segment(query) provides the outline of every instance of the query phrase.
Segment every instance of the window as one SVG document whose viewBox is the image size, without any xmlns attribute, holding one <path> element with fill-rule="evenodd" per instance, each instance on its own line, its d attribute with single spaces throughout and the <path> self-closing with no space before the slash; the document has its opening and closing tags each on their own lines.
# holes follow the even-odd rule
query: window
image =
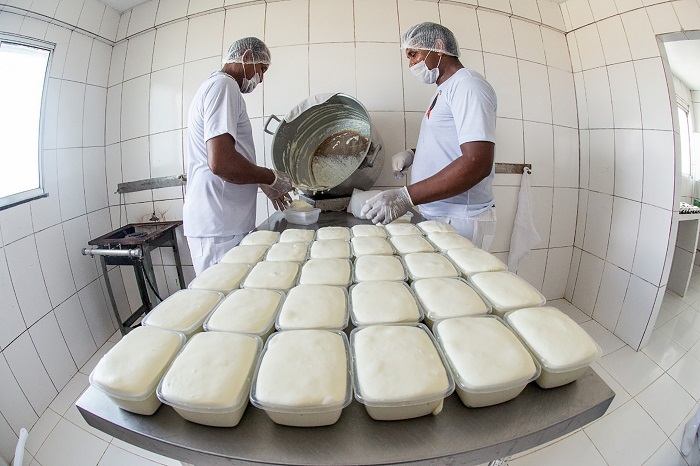
<svg viewBox="0 0 700 466">
<path fill-rule="evenodd" d="M 690 127 L 689 124 L 689 115 L 686 109 L 679 105 L 678 108 L 679 125 L 680 133 L 681 157 L 682 176 L 691 176 L 692 172 L 692 168 L 689 132 Z"/>
<path fill-rule="evenodd" d="M 48 66 L 51 50 L 50 46 L 41 42 L 18 39 L 0 35 L 0 114 L 0 200 L 1 209 L 44 196 L 41 168 L 42 132 L 42 113 Z"/>
</svg>

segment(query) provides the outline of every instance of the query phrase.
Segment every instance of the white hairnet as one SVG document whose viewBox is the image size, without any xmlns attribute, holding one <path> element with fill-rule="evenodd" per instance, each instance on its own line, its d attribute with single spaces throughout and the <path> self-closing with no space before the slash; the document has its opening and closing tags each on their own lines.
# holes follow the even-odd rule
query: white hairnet
<svg viewBox="0 0 700 466">
<path fill-rule="evenodd" d="M 403 35 L 401 49 L 412 49 L 427 50 L 437 52 L 441 52 L 452 56 L 459 57 L 460 53 L 457 41 L 453 33 L 446 27 L 436 23 L 428 22 L 423 22 L 412 27 Z"/>
<path fill-rule="evenodd" d="M 233 63 L 260 64 L 265 64 L 270 65 L 271 61 L 271 55 L 270 51 L 263 41 L 255 37 L 246 37 L 235 41 L 230 46 L 221 64 Z"/>
</svg>

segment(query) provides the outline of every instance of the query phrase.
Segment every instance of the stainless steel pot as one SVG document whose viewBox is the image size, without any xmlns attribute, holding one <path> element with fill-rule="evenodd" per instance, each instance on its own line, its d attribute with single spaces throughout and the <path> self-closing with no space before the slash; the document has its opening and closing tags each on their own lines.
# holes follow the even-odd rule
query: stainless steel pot
<svg viewBox="0 0 700 466">
<path fill-rule="evenodd" d="M 339 93 L 328 96 L 324 95 L 313 96 L 297 105 L 295 113 L 291 112 L 282 119 L 272 114 L 265 122 L 264 132 L 273 135 L 272 148 L 273 167 L 289 174 L 295 187 L 311 197 L 339 197 L 350 196 L 354 188 L 368 190 L 373 186 L 381 171 L 383 164 L 383 142 L 371 122 L 368 112 L 360 102 L 349 95 Z M 274 118 L 279 124 L 275 132 L 269 131 L 268 126 Z"/>
</svg>

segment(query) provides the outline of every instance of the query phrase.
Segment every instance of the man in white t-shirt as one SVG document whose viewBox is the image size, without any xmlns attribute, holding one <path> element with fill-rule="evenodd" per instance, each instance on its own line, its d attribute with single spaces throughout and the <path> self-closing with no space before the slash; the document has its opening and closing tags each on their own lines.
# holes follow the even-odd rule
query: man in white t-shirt
<svg viewBox="0 0 700 466">
<path fill-rule="evenodd" d="M 392 156 L 392 166 L 397 177 L 403 177 L 406 169 L 412 165 L 411 184 L 406 187 L 384 191 L 368 200 L 363 207 L 362 214 L 375 223 L 388 223 L 403 215 L 413 206 L 418 206 L 422 217 L 449 223 L 478 247 L 488 251 L 494 236 L 496 219 L 493 192 L 495 133 L 497 100 L 495 92 L 483 76 L 463 66 L 459 60 L 459 47 L 452 32 L 440 24 L 425 22 L 412 27 L 403 35 L 402 42 L 412 73 L 424 84 L 437 84 L 436 92 L 431 98 L 423 118 L 415 151 L 405 151 Z"/>
<path fill-rule="evenodd" d="M 257 188 L 261 188 L 277 209 L 283 209 L 289 200 L 290 180 L 287 174 L 257 165 L 251 125 L 242 94 L 251 92 L 263 80 L 263 76 L 270 64 L 270 51 L 260 39 L 248 37 L 236 41 L 229 48 L 221 70 L 213 73 L 198 89 L 191 104 L 188 121 L 187 191 L 183 211 L 183 224 L 196 274 L 217 263 L 227 251 L 238 244 L 255 226 Z"/>
</svg>

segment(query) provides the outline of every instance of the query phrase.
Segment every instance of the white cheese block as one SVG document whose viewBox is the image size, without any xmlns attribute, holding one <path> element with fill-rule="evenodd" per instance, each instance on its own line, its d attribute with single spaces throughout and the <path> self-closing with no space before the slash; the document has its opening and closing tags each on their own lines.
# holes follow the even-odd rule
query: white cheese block
<svg viewBox="0 0 700 466">
<path fill-rule="evenodd" d="M 250 376 L 255 365 L 257 353 L 261 344 L 255 337 L 240 334 L 223 332 L 207 332 L 194 336 L 174 360 L 164 377 L 159 392 L 166 402 L 182 409 L 199 410 L 210 409 L 217 410 L 238 408 L 242 403 L 247 402 Z"/>
<path fill-rule="evenodd" d="M 258 230 L 250 233 L 241 240 L 240 245 L 261 245 L 270 246 L 277 243 L 281 233 L 277 232 L 264 230 Z"/>
<path fill-rule="evenodd" d="M 350 293 L 353 322 L 356 326 L 389 323 L 418 322 L 421 318 L 421 314 L 415 299 L 409 288 L 403 282 L 393 281 L 366 281 L 352 286 Z"/>
<path fill-rule="evenodd" d="M 488 313 L 488 307 L 475 290 L 462 280 L 454 278 L 429 278 L 415 281 L 412 285 L 417 297 L 421 303 L 427 318 L 433 322 L 448 318 L 479 315 Z"/>
<path fill-rule="evenodd" d="M 319 285 L 307 285 L 301 284 L 290 290 L 283 304 L 278 317 L 277 326 L 278 330 L 307 329 L 334 329 L 341 330 L 347 326 L 348 314 L 346 289 L 337 286 Z"/>
<path fill-rule="evenodd" d="M 450 261 L 440 253 L 411 253 L 404 256 L 404 261 L 409 273 L 409 277 L 413 280 L 417 280 L 427 278 L 450 278 L 457 277 L 459 273 Z"/>
<path fill-rule="evenodd" d="M 295 242 L 301 242 L 310 243 L 314 238 L 315 234 L 314 230 L 296 229 L 285 229 L 281 234 L 279 240 L 280 243 Z"/>
<path fill-rule="evenodd" d="M 239 245 L 234 247 L 225 254 L 220 261 L 222 263 L 240 263 L 253 265 L 258 262 L 261 261 L 268 249 L 268 246 L 260 245 Z"/>
<path fill-rule="evenodd" d="M 468 249 L 475 248 L 474 244 L 466 238 L 456 233 L 446 232 L 434 232 L 428 234 L 427 238 L 442 251 L 447 251 L 460 248 L 463 249 Z"/>
<path fill-rule="evenodd" d="M 379 237 L 363 236 L 361 237 L 353 237 L 351 240 L 353 254 L 357 257 L 363 255 L 393 255 L 394 251 L 393 248 L 387 239 Z"/>
<path fill-rule="evenodd" d="M 456 232 L 455 228 L 450 225 L 446 223 L 434 220 L 426 220 L 428 221 L 418 222 L 417 226 L 423 233 L 428 234 L 435 232 Z"/>
<path fill-rule="evenodd" d="M 349 241 L 351 236 L 349 228 L 345 227 L 332 227 L 322 227 L 317 230 L 316 235 L 316 240 L 339 239 Z"/>
<path fill-rule="evenodd" d="M 349 260 L 345 259 L 340 259 L 330 258 L 328 259 L 310 259 L 303 265 L 299 282 L 301 284 L 335 285 L 338 286 L 349 286 L 351 279 L 351 265 Z"/>
<path fill-rule="evenodd" d="M 460 248 L 447 250 L 447 255 L 457 266 L 465 277 L 469 277 L 474 274 L 482 272 L 499 271 L 503 271 L 507 270 L 507 266 L 499 259 L 490 253 L 478 248 Z"/>
<path fill-rule="evenodd" d="M 243 283 L 243 288 L 260 288 L 286 291 L 296 284 L 297 277 L 299 272 L 300 265 L 296 262 L 270 261 L 263 261 L 255 265 Z"/>
<path fill-rule="evenodd" d="M 476 274 L 470 277 L 470 281 L 475 288 L 491 303 L 494 313 L 500 317 L 504 316 L 505 312 L 516 309 L 535 306 L 540 306 L 545 303 L 545 299 L 540 292 L 524 280 L 511 272 L 503 271 L 496 272 L 485 272 Z"/>
<path fill-rule="evenodd" d="M 191 282 L 189 286 L 190 289 L 199 289 L 217 291 L 227 294 L 238 287 L 243 279 L 249 271 L 251 267 L 247 264 L 237 263 L 218 263 L 206 269 Z"/>
<path fill-rule="evenodd" d="M 351 228 L 352 234 L 355 237 L 367 236 L 371 236 L 385 238 L 387 237 L 387 232 L 383 226 L 379 225 L 371 225 L 363 224 L 361 225 L 356 225 Z"/>
<path fill-rule="evenodd" d="M 386 230 L 390 236 L 416 235 L 422 235 L 422 231 L 414 225 L 409 223 L 390 223 L 384 226 Z"/>
<path fill-rule="evenodd" d="M 143 319 L 142 324 L 177 331 L 185 334 L 188 338 L 197 332 L 202 330 L 202 324 L 208 315 L 223 297 L 222 293 L 207 290 L 186 289 L 178 291 L 153 308 Z"/>
<path fill-rule="evenodd" d="M 248 333 L 263 336 L 273 328 L 275 319 L 282 300 L 281 291 L 273 290 L 248 288 L 234 291 L 225 298 L 207 320 L 204 324 L 204 328 L 208 331 L 214 331 Z"/>
<path fill-rule="evenodd" d="M 390 237 L 390 242 L 398 253 L 403 255 L 411 253 L 422 252 L 435 252 L 435 248 L 423 237 L 418 235 L 400 235 Z"/>
<path fill-rule="evenodd" d="M 154 327 L 141 326 L 132 330 L 102 357 L 90 375 L 90 383 L 105 393 L 120 407 L 131 412 L 147 415 L 153 414 L 160 405 L 156 392 L 156 387 L 168 365 L 181 348 L 185 340 L 182 334 Z"/>
<path fill-rule="evenodd" d="M 289 242 L 287 243 L 278 243 L 271 246 L 267 253 L 265 260 L 268 261 L 277 261 L 304 262 L 307 258 L 309 246 L 304 242 Z"/>
<path fill-rule="evenodd" d="M 250 399 L 254 405 L 265 410 L 272 420 L 280 424 L 302 426 L 316 426 L 332 424 L 339 418 L 341 411 L 350 401 L 350 392 L 348 384 L 348 357 L 345 341 L 340 334 L 324 330 L 291 330 L 272 334 L 262 355 Z"/>
<path fill-rule="evenodd" d="M 351 251 L 350 250 L 350 243 L 345 240 L 318 240 L 311 243 L 310 258 L 335 258 L 346 259 L 350 258 Z"/>
<path fill-rule="evenodd" d="M 379 255 L 365 255 L 357 258 L 355 262 L 354 281 L 358 282 L 374 280 L 391 281 L 402 281 L 406 279 L 406 273 L 402 264 L 399 258 L 395 256 Z"/>
</svg>

